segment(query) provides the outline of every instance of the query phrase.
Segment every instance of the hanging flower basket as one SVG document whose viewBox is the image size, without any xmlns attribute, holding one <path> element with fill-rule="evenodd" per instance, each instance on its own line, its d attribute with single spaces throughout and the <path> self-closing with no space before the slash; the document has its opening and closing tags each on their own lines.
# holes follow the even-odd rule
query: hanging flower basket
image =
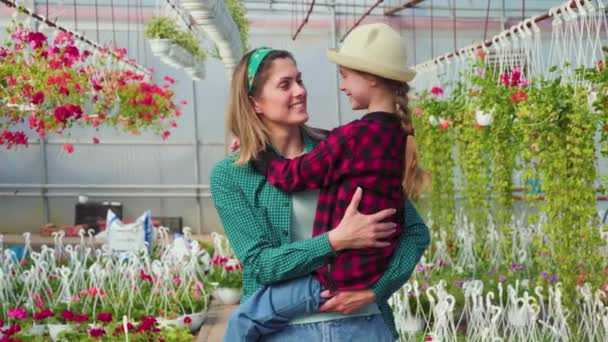
<svg viewBox="0 0 608 342">
<path fill-rule="evenodd" d="M 493 112 L 491 111 L 485 112 L 479 109 L 478 108 L 475 112 L 476 121 L 479 126 L 488 126 L 492 123 L 493 119 Z"/>
<path fill-rule="evenodd" d="M 151 39 L 149 40 L 151 52 L 156 56 L 158 57 L 167 56 L 173 45 L 173 41 L 170 39 Z"/>
<path fill-rule="evenodd" d="M 49 335 L 53 341 L 57 341 L 58 339 L 58 335 L 63 332 L 68 331 L 72 331 L 73 327 L 72 325 L 68 324 L 48 324 Z"/>
</svg>

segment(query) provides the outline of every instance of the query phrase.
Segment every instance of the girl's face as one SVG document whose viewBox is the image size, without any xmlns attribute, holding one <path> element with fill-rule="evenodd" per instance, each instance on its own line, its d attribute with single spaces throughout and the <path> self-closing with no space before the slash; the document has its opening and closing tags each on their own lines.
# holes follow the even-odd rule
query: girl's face
<svg viewBox="0 0 608 342">
<path fill-rule="evenodd" d="M 367 109 L 369 107 L 373 85 L 373 80 L 363 74 L 341 66 L 339 67 L 340 77 L 340 90 L 348 96 L 352 109 L 355 110 Z"/>
<path fill-rule="evenodd" d="M 301 78 L 301 74 L 292 60 L 288 58 L 278 58 L 273 61 L 269 70 L 269 76 L 262 88 L 261 94 L 256 98 L 252 98 L 255 111 L 259 114 L 262 121 L 265 125 L 277 126 L 298 126 L 306 122 L 309 117 L 307 111 L 307 92 Z"/>
</svg>

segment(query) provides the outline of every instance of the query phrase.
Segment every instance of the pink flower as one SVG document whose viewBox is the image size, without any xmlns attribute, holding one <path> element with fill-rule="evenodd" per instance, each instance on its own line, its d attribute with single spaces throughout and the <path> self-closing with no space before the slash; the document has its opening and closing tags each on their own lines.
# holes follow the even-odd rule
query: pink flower
<svg viewBox="0 0 608 342">
<path fill-rule="evenodd" d="M 99 292 L 99 290 L 95 287 L 91 287 L 90 289 L 89 287 L 88 294 L 93 295 L 97 295 Z"/>
<path fill-rule="evenodd" d="M 438 86 L 433 86 L 435 87 L 432 87 L 431 91 L 430 91 L 432 95 L 439 96 L 444 94 L 444 91 L 442 87 Z"/>
<path fill-rule="evenodd" d="M 178 276 L 174 276 L 173 279 L 173 283 L 176 285 L 180 285 L 182 281 L 182 279 Z"/>
<path fill-rule="evenodd" d="M 0 328 L 4 326 L 4 322 L 1 318 L 0 321 Z"/>
<path fill-rule="evenodd" d="M 80 295 L 86 295 L 88 294 L 88 290 L 84 289 L 80 291 Z"/>
<path fill-rule="evenodd" d="M 417 115 L 422 115 L 424 112 L 422 108 L 416 107 L 414 110 L 414 114 Z"/>
<path fill-rule="evenodd" d="M 74 44 L 74 40 L 72 35 L 71 34 L 71 33 L 61 31 L 59 32 L 58 32 L 54 40 L 54 44 L 57 45 L 63 45 L 65 44 L 70 45 Z"/>
<path fill-rule="evenodd" d="M 75 316 L 73 312 L 68 310 L 66 310 L 62 312 L 61 315 L 62 318 L 67 321 L 71 321 L 75 319 Z"/>
<path fill-rule="evenodd" d="M 80 297 L 76 295 L 71 298 L 72 302 L 76 302 L 80 301 Z"/>
<path fill-rule="evenodd" d="M 88 321 L 89 318 L 88 315 L 84 314 L 82 314 L 75 316 L 73 319 L 74 322 L 80 323 Z"/>
<path fill-rule="evenodd" d="M 97 317 L 97 321 L 106 322 L 112 322 L 112 314 L 107 312 L 101 312 L 103 313 L 99 313 Z"/>
<path fill-rule="evenodd" d="M 71 144 L 67 143 L 63 145 L 63 149 L 69 154 L 73 153 L 74 149 L 74 146 Z"/>
<path fill-rule="evenodd" d="M 47 38 L 42 32 L 30 32 L 28 35 L 28 40 L 29 44 L 33 49 L 37 49 L 41 47 L 46 44 Z"/>
<path fill-rule="evenodd" d="M 164 131 L 162 134 L 162 140 L 167 140 L 170 135 L 170 132 L 168 131 Z"/>
<path fill-rule="evenodd" d="M 99 144 L 100 142 L 100 141 L 97 137 L 93 137 L 93 143 L 95 144 Z"/>
<path fill-rule="evenodd" d="M 22 259 L 20 262 L 20 263 L 22 266 L 26 266 L 27 264 L 27 259 Z"/>
<path fill-rule="evenodd" d="M 175 84 L 175 80 L 172 78 L 168 76 L 164 76 L 163 79 L 165 81 L 172 84 Z"/>
<path fill-rule="evenodd" d="M 7 317 L 11 318 L 20 319 L 26 319 L 29 317 L 28 316 L 24 308 L 15 308 L 8 311 Z"/>
</svg>

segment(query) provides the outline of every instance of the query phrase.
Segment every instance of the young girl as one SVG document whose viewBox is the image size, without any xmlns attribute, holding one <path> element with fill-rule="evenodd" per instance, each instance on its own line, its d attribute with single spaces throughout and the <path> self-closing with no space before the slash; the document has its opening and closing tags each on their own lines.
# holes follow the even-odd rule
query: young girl
<svg viewBox="0 0 608 342">
<path fill-rule="evenodd" d="M 355 191 L 362 187 L 366 192 L 361 202 L 360 212 L 367 214 L 390 208 L 401 208 L 407 197 L 416 197 L 420 192 L 425 175 L 417 166 L 411 119 L 407 106 L 408 81 L 416 74 L 406 67 L 406 59 L 399 34 L 383 23 L 359 26 L 348 36 L 339 52 L 330 49 L 328 58 L 340 65 L 341 89 L 349 98 L 352 108 L 356 110 L 367 109 L 365 117 L 333 130 L 312 152 L 292 160 L 283 159 L 271 148 L 261 151 L 252 166 L 257 171 L 267 176 L 269 183 L 289 192 L 321 188 L 312 236 L 327 233 L 340 222 Z M 315 275 L 288 281 L 278 285 L 270 285 L 259 290 L 232 315 L 224 341 L 257 341 L 261 336 L 271 334 L 284 328 L 293 318 L 318 311 L 323 299 L 320 293 L 326 289 L 332 291 L 358 290 L 369 288 L 379 279 L 387 267 L 403 227 L 403 212 L 398 209 L 392 223 L 395 229 L 385 234 L 385 241 L 377 243 L 372 248 L 347 250 L 338 254 L 327 264 L 318 269 Z M 264 53 L 254 54 L 253 67 L 264 59 Z M 408 140 L 413 146 L 406 147 Z M 410 152 L 406 161 L 406 151 Z"/>
</svg>

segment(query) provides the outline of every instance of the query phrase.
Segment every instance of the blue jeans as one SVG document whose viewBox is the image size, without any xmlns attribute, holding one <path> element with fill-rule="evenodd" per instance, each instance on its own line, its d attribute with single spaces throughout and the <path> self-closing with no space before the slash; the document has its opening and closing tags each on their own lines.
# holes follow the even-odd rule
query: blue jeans
<svg viewBox="0 0 608 342">
<path fill-rule="evenodd" d="M 379 313 L 372 315 L 351 317 L 321 322 L 303 324 L 289 325 L 281 331 L 263 338 L 261 341 L 268 342 L 370 342 L 394 342 L 395 340 L 390 330 Z"/>
<path fill-rule="evenodd" d="M 324 300 L 320 297 L 321 285 L 312 275 L 276 284 L 265 286 L 257 290 L 246 302 L 241 304 L 229 319 L 223 342 L 256 342 L 263 336 L 279 332 L 288 326 L 290 320 L 296 317 L 316 312 Z"/>
</svg>

